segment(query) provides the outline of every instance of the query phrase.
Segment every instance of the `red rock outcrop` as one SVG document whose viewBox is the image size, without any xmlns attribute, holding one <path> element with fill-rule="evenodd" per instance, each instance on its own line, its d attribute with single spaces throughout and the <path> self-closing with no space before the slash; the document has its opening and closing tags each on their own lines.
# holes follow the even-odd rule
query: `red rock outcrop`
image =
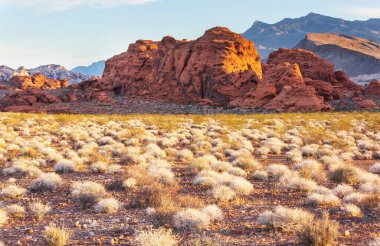
<svg viewBox="0 0 380 246">
<path fill-rule="evenodd" d="M 47 89 L 55 89 L 64 88 L 68 86 L 68 80 L 62 80 L 50 79 L 39 73 L 31 76 L 14 76 L 8 81 L 16 87 L 23 90 L 30 88 Z"/>
<path fill-rule="evenodd" d="M 131 97 L 145 98 L 168 101 L 179 103 L 199 103 L 203 101 L 210 100 L 220 105 L 227 105 L 230 101 L 247 93 L 251 88 L 252 84 L 262 78 L 261 59 L 253 43 L 226 28 L 218 27 L 207 31 L 201 38 L 193 41 L 178 41 L 171 37 L 165 37 L 160 43 L 146 40 L 140 40 L 130 45 L 127 52 L 112 58 L 106 62 L 106 66 L 101 83 L 110 89 Z"/>
<path fill-rule="evenodd" d="M 0 100 L 0 104 L 3 106 L 32 106 L 38 103 L 49 104 L 57 103 L 61 102 L 61 99 L 54 95 L 42 90 L 38 89 L 26 89 L 28 90 L 18 91 L 12 92 L 10 93 Z"/>
<path fill-rule="evenodd" d="M 371 81 L 369 85 L 365 88 L 365 93 L 366 95 L 370 95 L 380 97 L 380 82 L 376 80 L 372 80 L 374 81 Z"/>
</svg>

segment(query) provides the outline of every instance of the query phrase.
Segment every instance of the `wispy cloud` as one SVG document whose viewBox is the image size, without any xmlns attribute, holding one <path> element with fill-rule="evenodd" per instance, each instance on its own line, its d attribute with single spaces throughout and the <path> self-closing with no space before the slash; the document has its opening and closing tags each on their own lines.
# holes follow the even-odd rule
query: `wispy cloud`
<svg viewBox="0 0 380 246">
<path fill-rule="evenodd" d="M 358 14 L 365 16 L 369 18 L 380 18 L 380 6 L 379 8 L 375 8 L 359 7 L 360 8 L 355 8 L 354 11 L 355 12 Z"/>
<path fill-rule="evenodd" d="M 25 7 L 29 7 L 37 9 L 48 12 L 59 11 L 65 10 L 77 7 L 85 6 L 96 7 L 112 7 L 120 5 L 129 5 L 144 4 L 157 1 L 158 0 L 16 0 L 18 1 L 12 0 L 0 0 L 0 6 L 10 6 Z"/>
<path fill-rule="evenodd" d="M 351 7 L 343 8 L 343 12 L 344 12 L 353 16 L 363 18 L 380 18 L 380 7 L 369 7 L 353 6 L 349 6 Z M 360 0 L 355 0 L 358 1 Z"/>
</svg>

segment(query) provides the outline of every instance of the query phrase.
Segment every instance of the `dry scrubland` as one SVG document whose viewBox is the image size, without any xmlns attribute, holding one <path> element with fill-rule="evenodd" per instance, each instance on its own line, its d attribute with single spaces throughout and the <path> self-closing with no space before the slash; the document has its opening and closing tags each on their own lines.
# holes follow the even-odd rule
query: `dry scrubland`
<svg viewBox="0 0 380 246">
<path fill-rule="evenodd" d="M 99 245 L 233 245 L 359 245 L 380 245 L 380 160 L 380 125 L 380 113 L 319 113 L 312 114 L 184 116 L 133 115 L 129 116 L 93 116 L 0 114 L 0 240 L 6 245 Z"/>
</svg>

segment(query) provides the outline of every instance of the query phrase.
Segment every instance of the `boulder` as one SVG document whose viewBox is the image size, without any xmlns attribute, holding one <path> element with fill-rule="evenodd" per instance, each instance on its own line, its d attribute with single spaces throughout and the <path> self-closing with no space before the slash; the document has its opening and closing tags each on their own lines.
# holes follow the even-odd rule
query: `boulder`
<svg viewBox="0 0 380 246">
<path fill-rule="evenodd" d="M 9 93 L 3 98 L 0 101 L 1 106 L 5 107 L 12 106 L 22 106 L 26 105 L 28 106 L 32 106 L 38 103 L 47 104 L 52 104 L 61 102 L 61 99 L 54 95 L 47 92 L 47 91 L 36 89 L 28 89 L 21 91 L 17 91 Z"/>
<path fill-rule="evenodd" d="M 298 86 L 294 87 L 290 86 L 285 86 L 281 92 L 272 100 L 267 104 L 263 107 L 270 110 L 275 110 L 281 112 L 302 112 L 325 111 L 329 111 L 333 109 L 332 106 L 324 102 L 322 98 L 316 95 L 316 92 L 314 88 L 310 86 Z"/>
<path fill-rule="evenodd" d="M 14 76 L 10 79 L 10 83 L 14 85 L 16 87 L 23 90 L 30 88 L 47 89 L 55 89 L 64 88 L 68 86 L 68 80 L 62 80 L 50 79 L 39 73 L 31 76 L 20 76 L 18 75 Z"/>
<path fill-rule="evenodd" d="M 330 62 L 321 58 L 315 54 L 309 51 L 300 49 L 286 49 L 282 48 L 277 51 L 272 52 L 267 59 L 267 63 L 276 65 L 285 62 L 293 63 L 297 63 L 304 78 L 308 78 L 314 80 L 319 80 L 323 81 L 332 82 L 334 78 L 334 65 Z"/>
</svg>

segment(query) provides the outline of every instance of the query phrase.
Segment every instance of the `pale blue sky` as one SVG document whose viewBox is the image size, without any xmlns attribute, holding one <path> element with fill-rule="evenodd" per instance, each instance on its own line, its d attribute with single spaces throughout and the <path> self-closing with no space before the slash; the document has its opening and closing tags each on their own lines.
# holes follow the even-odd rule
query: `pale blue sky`
<svg viewBox="0 0 380 246">
<path fill-rule="evenodd" d="M 255 20 L 259 20 L 270 23 L 276 22 L 286 17 L 295 18 L 313 12 L 352 20 L 357 19 L 380 18 L 380 0 L 372 0 L 253 0 L 0 0 L 0 21 L 1 25 L 0 48 L 0 65 L 7 65 L 16 68 L 22 65 L 29 67 L 34 67 L 43 64 L 59 64 L 71 69 L 75 66 L 86 65 L 99 60 L 108 58 L 127 50 L 129 43 L 133 42 L 138 39 L 148 39 L 159 40 L 166 35 L 171 35 L 178 39 L 186 38 L 193 39 L 203 34 L 205 30 L 215 26 L 225 26 L 234 31 L 241 33 L 250 27 Z"/>
</svg>

